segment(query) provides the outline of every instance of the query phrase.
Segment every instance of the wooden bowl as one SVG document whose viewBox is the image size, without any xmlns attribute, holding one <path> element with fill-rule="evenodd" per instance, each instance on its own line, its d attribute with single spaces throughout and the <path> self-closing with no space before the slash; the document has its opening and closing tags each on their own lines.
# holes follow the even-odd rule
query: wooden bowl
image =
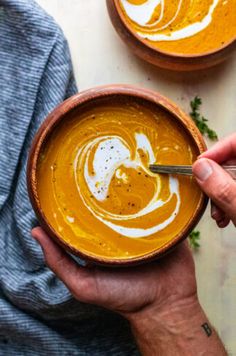
<svg viewBox="0 0 236 356">
<path fill-rule="evenodd" d="M 182 126 L 185 131 L 190 134 L 194 141 L 199 154 L 205 151 L 206 147 L 201 134 L 196 127 L 191 118 L 187 116 L 184 112 L 168 99 L 153 91 L 125 85 L 113 85 L 111 86 L 99 87 L 82 92 L 70 98 L 58 106 L 46 119 L 38 131 L 33 141 L 28 160 L 27 175 L 27 180 L 29 196 L 39 222 L 48 235 L 68 252 L 80 257 L 84 260 L 107 266 L 124 266 L 135 265 L 153 260 L 164 255 L 171 250 L 188 236 L 200 219 L 207 205 L 207 198 L 202 194 L 195 212 L 191 220 L 184 230 L 173 240 L 164 246 L 146 255 L 140 257 L 129 259 L 103 259 L 99 257 L 95 257 L 84 253 L 65 242 L 63 239 L 50 225 L 41 207 L 37 189 L 37 166 L 40 154 L 49 136 L 62 121 L 68 119 L 73 111 L 83 109 L 84 105 L 88 106 L 93 106 L 96 101 L 103 100 L 109 101 L 119 98 L 129 98 L 129 100 L 139 100 L 162 108 L 173 116 Z"/>
<path fill-rule="evenodd" d="M 118 0 L 106 0 L 109 15 L 114 27 L 119 35 L 130 49 L 138 56 L 144 60 L 154 65 L 167 69 L 179 71 L 191 71 L 209 68 L 222 62 L 228 58 L 236 47 L 236 35 L 232 41 L 219 49 L 214 51 L 201 54 L 192 55 L 176 54 L 160 50 L 153 46 L 138 35 L 134 30 L 127 22 Z"/>
</svg>

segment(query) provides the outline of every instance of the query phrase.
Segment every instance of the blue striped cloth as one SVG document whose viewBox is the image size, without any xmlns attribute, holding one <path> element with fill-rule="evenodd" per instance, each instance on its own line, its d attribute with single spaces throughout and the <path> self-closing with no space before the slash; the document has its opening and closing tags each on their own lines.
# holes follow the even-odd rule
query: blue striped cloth
<svg viewBox="0 0 236 356">
<path fill-rule="evenodd" d="M 74 300 L 66 288 L 45 265 L 40 247 L 30 236 L 30 229 L 37 224 L 28 199 L 26 185 L 26 171 L 27 153 L 34 134 L 45 117 L 56 105 L 77 91 L 73 75 L 70 56 L 67 44 L 61 31 L 52 19 L 32 0 L 0 0 L 0 356 L 43 355 L 49 356 L 58 355 L 138 355 L 127 323 L 120 317 L 104 309 L 80 303 Z"/>
</svg>

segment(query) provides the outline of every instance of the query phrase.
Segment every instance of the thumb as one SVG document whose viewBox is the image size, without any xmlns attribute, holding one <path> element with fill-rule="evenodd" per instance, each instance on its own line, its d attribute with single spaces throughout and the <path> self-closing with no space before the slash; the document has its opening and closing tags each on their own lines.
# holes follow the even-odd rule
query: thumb
<svg viewBox="0 0 236 356">
<path fill-rule="evenodd" d="M 228 215 L 236 226 L 236 183 L 226 171 L 221 168 L 218 164 L 213 161 L 209 159 L 202 158 L 197 160 L 193 166 L 193 172 L 198 183 L 200 187 L 218 207 Z"/>
</svg>

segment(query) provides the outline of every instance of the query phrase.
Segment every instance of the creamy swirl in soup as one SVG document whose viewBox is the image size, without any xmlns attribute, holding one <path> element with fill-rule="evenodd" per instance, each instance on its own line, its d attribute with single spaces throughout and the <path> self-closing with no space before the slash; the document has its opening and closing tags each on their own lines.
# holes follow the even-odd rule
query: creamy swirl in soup
<svg viewBox="0 0 236 356">
<path fill-rule="evenodd" d="M 139 37 L 162 50 L 182 54 L 200 54 L 216 50 L 230 42 L 236 35 L 236 23 L 235 19 L 236 9 L 236 0 L 141 0 L 119 0 L 120 5 L 129 24 Z"/>
<path fill-rule="evenodd" d="M 131 258 L 143 255 L 165 245 L 177 236 L 189 222 L 199 202 L 201 194 L 192 178 L 152 174 L 148 168 L 149 164 L 192 164 L 198 153 L 192 139 L 167 111 L 143 103 L 126 100 L 119 100 L 108 103 L 96 103 L 94 107 L 75 114 L 58 127 L 49 139 L 44 149 L 41 153 L 38 168 L 38 191 L 40 203 L 46 217 L 53 228 L 67 243 L 89 254 L 102 257 Z"/>
</svg>

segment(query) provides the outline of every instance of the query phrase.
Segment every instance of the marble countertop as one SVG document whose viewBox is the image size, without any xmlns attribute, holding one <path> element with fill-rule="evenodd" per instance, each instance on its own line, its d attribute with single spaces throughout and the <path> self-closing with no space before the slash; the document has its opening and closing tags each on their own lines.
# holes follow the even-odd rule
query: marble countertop
<svg viewBox="0 0 236 356">
<path fill-rule="evenodd" d="M 236 130 L 236 53 L 226 62 L 221 65 L 206 72 L 186 73 L 178 73 L 161 70 L 140 60 L 133 55 L 120 39 L 111 25 L 106 8 L 105 0 L 37 0 L 39 4 L 51 14 L 61 26 L 69 42 L 79 91 L 99 85 L 115 83 L 128 83 L 156 90 L 172 99 L 188 112 L 190 100 L 197 94 L 203 99 L 202 113 L 209 119 L 209 124 L 218 134 L 220 138 Z M 211 219 L 208 208 L 198 227 L 201 232 L 201 248 L 194 254 L 196 265 L 199 295 L 202 305 L 224 342 L 230 355 L 236 355 L 236 247 L 236 231 L 232 225 L 224 230 L 219 230 Z"/>
</svg>

